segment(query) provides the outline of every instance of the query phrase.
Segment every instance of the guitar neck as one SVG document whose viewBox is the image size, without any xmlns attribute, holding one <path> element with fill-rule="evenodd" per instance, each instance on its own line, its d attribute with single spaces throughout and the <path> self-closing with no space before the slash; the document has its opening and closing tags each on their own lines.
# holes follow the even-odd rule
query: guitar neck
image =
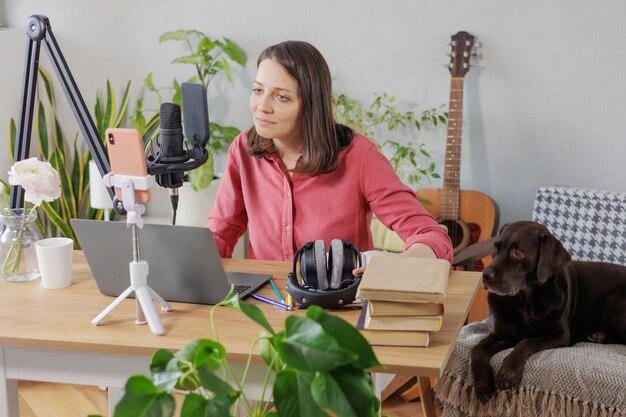
<svg viewBox="0 0 626 417">
<path fill-rule="evenodd" d="M 442 218 L 447 219 L 455 220 L 459 218 L 460 203 L 460 167 L 463 107 L 463 96 L 464 78 L 460 77 L 453 77 L 451 80 L 449 114 L 445 156 L 445 160 L 441 214 Z"/>
</svg>

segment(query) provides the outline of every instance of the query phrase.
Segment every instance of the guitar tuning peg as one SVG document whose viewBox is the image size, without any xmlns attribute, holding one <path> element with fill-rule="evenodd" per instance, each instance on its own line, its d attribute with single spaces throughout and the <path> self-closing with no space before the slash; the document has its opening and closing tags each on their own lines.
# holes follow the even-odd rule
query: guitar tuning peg
<svg viewBox="0 0 626 417">
<path fill-rule="evenodd" d="M 483 54 L 481 53 L 477 53 L 475 52 L 471 54 L 471 56 L 478 59 L 482 59 L 483 58 Z"/>
<path fill-rule="evenodd" d="M 480 48 L 482 47 L 482 43 L 478 41 L 474 43 L 475 48 Z"/>
</svg>

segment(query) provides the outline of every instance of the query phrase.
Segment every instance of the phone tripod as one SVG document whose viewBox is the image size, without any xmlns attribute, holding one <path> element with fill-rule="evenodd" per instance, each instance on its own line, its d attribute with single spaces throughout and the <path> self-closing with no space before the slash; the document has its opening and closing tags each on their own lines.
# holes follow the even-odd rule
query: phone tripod
<svg viewBox="0 0 626 417">
<path fill-rule="evenodd" d="M 91 321 L 92 325 L 98 325 L 113 309 L 134 292 L 136 297 L 136 324 L 148 324 L 151 331 L 156 335 L 160 335 L 165 332 L 155 308 L 153 300 L 159 301 L 162 311 L 170 311 L 171 307 L 167 302 L 146 284 L 149 271 L 148 263 L 141 259 L 140 243 L 137 229 L 143 227 L 142 215 L 145 210 L 143 205 L 135 203 L 135 190 L 146 190 L 151 188 L 153 182 L 152 177 L 148 176 L 143 177 L 115 175 L 109 173 L 102 178 L 107 187 L 119 187 L 122 192 L 122 201 L 118 201 L 117 204 L 122 204 L 127 213 L 127 226 L 132 227 L 133 259 L 129 264 L 130 276 L 130 286 L 108 306 Z"/>
</svg>

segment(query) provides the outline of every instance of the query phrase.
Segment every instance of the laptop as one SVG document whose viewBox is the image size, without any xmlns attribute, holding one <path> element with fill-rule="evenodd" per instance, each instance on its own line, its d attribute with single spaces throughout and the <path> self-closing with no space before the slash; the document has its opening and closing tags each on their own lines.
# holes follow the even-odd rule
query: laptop
<svg viewBox="0 0 626 417">
<path fill-rule="evenodd" d="M 138 229 L 141 257 L 149 265 L 148 285 L 167 301 L 203 304 L 217 304 L 229 293 L 232 284 L 242 299 L 253 293 L 270 279 L 272 275 L 225 271 L 209 228 L 155 224 L 144 224 L 143 228 Z M 70 219 L 71 223 L 101 294 L 109 296 L 117 296 L 130 286 L 129 263 L 133 260 L 132 231 L 125 222 L 76 219 Z"/>
</svg>

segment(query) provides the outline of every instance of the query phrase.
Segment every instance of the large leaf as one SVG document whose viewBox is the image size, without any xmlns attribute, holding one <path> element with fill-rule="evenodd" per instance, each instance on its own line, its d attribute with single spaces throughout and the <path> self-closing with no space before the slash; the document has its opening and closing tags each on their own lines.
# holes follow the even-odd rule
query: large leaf
<svg viewBox="0 0 626 417">
<path fill-rule="evenodd" d="M 209 153 L 207 162 L 195 169 L 187 172 L 189 177 L 192 189 L 195 191 L 200 191 L 208 187 L 211 183 L 214 178 L 214 161 L 212 153 Z"/>
<path fill-rule="evenodd" d="M 280 357 L 275 347 L 276 338 L 270 338 L 264 337 L 259 340 L 260 348 L 260 352 L 263 359 L 265 363 L 273 369 L 276 373 L 282 370 L 284 366 L 284 363 Z M 284 335 L 284 333 L 279 333 L 277 338 L 282 338 Z"/>
<path fill-rule="evenodd" d="M 188 64 L 192 64 L 194 65 L 199 64 L 199 60 L 197 56 L 195 55 L 191 55 L 189 56 L 179 57 L 171 61 L 173 62 L 171 63 Z"/>
<path fill-rule="evenodd" d="M 178 368 L 176 359 L 175 359 L 173 354 L 169 351 L 164 349 L 160 349 L 153 355 L 150 368 L 154 385 L 159 388 L 168 392 L 171 392 L 178 382 L 179 377 L 182 375 L 182 371 Z"/>
<path fill-rule="evenodd" d="M 311 318 L 319 323 L 327 334 L 331 336 L 337 341 L 338 345 L 353 352 L 357 359 L 352 365 L 360 369 L 365 369 L 383 366 L 378 361 L 369 343 L 354 326 L 342 319 L 326 312 L 321 308 L 317 306 L 312 306 L 307 309 L 306 316 Z"/>
<path fill-rule="evenodd" d="M 363 371 L 345 367 L 334 371 L 331 373 L 317 373 L 312 383 L 310 388 L 312 396 L 317 404 L 323 409 L 331 410 L 335 415 L 345 417 L 373 417 L 378 415 L 379 402 L 376 398 L 373 391 L 371 381 L 368 374 Z"/>
<path fill-rule="evenodd" d="M 311 395 L 310 386 L 316 373 L 310 372 L 303 372 L 292 369 L 287 369 L 277 374 L 273 389 L 273 398 L 280 417 L 328 417 L 316 403 Z"/>
<path fill-rule="evenodd" d="M 176 41 L 180 41 L 184 40 L 190 36 L 195 35 L 203 37 L 204 35 L 203 33 L 196 30 L 179 30 L 175 31 L 172 31 L 164 33 L 159 37 L 159 43 L 172 40 Z"/>
<path fill-rule="evenodd" d="M 174 415 L 175 403 L 173 397 L 169 394 L 155 387 L 151 380 L 144 376 L 133 376 L 127 382 L 125 386 L 125 394 L 115 408 L 114 417 L 170 417 Z"/>
<path fill-rule="evenodd" d="M 224 38 L 227 47 L 223 48 L 230 59 L 238 63 L 240 65 L 245 67 L 247 59 L 245 52 L 236 44 L 231 40 L 227 38 Z"/>
<path fill-rule="evenodd" d="M 221 303 L 219 304 L 229 307 L 233 308 L 241 312 L 257 323 L 267 330 L 270 334 L 275 335 L 275 332 L 260 309 L 254 305 L 245 302 L 240 300 L 238 295 L 231 291 Z"/>
<path fill-rule="evenodd" d="M 277 339 L 276 347 L 282 359 L 288 366 L 305 371 L 329 371 L 339 366 L 357 361 L 356 354 L 340 346 L 332 336 L 325 332 L 322 326 L 314 320 L 307 317 L 290 316 L 286 319 L 285 334 L 284 339 Z"/>
<path fill-rule="evenodd" d="M 181 417 L 231 417 L 230 408 L 235 399 L 235 398 L 223 395 L 214 396 L 213 398 L 207 399 L 198 394 L 192 393 L 186 397 L 181 410 Z"/>
</svg>

